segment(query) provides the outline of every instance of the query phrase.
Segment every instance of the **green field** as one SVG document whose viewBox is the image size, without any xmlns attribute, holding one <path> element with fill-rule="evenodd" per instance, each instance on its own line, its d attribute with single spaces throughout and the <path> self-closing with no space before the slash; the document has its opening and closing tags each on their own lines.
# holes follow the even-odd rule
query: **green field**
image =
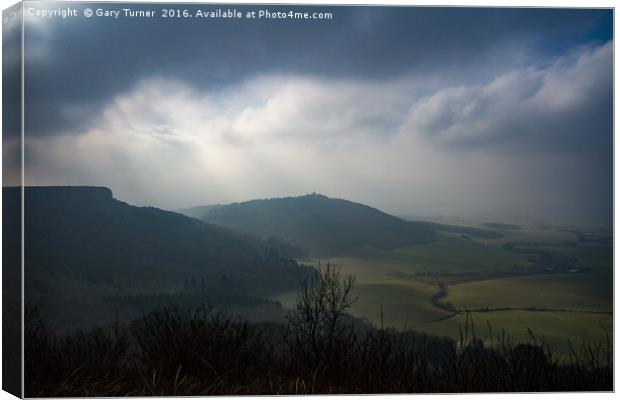
<svg viewBox="0 0 620 400">
<path fill-rule="evenodd" d="M 417 325 L 431 322 L 451 316 L 453 314 L 437 308 L 428 300 L 437 289 L 432 285 L 415 281 L 401 282 L 396 281 L 392 283 L 359 283 L 356 288 L 355 293 L 359 298 L 352 310 L 352 314 L 361 317 L 365 317 L 378 326 L 381 322 L 381 311 L 383 311 L 383 321 L 386 326 L 391 326 L 401 329 L 413 329 Z"/>
<path fill-rule="evenodd" d="M 528 328 L 538 337 L 565 355 L 571 342 L 578 347 L 586 337 L 591 341 L 602 341 L 611 330 L 612 323 L 613 285 L 612 278 L 613 256 L 611 248 L 566 244 L 575 241 L 575 235 L 564 231 L 525 228 L 505 233 L 505 238 L 480 240 L 452 233 L 439 233 L 437 240 L 431 243 L 389 250 L 369 247 L 351 248 L 330 259 L 314 260 L 314 265 L 330 263 L 356 276 L 355 296 L 359 297 L 351 311 L 354 316 L 365 318 L 375 325 L 383 324 L 400 329 L 412 329 L 443 336 L 459 337 L 459 328 L 464 328 L 467 309 L 479 312 L 471 312 L 479 338 L 489 340 L 487 320 L 496 334 L 502 332 L 515 341 L 528 340 Z M 500 275 L 514 267 L 533 267 L 528 255 L 506 251 L 501 246 L 510 241 L 531 243 L 536 249 L 543 249 L 559 257 L 574 256 L 576 273 L 539 273 L 520 276 Z M 277 297 L 287 308 L 295 304 L 294 291 Z M 438 282 L 446 284 L 447 294 L 434 304 L 430 298 L 439 291 Z M 442 306 L 448 303 L 458 310 L 457 315 Z M 446 280 L 451 274 L 459 274 L 457 278 Z"/>
<path fill-rule="evenodd" d="M 503 331 L 512 342 L 531 340 L 528 328 L 532 331 L 536 338 L 543 341 L 559 353 L 565 355 L 569 347 L 569 342 L 574 348 L 579 349 L 585 338 L 589 343 L 606 344 L 606 332 L 612 337 L 612 315 L 584 313 L 550 312 L 518 311 L 503 311 L 499 312 L 479 313 L 471 313 L 470 317 L 473 321 L 476 336 L 489 343 L 492 334 L 494 343 L 501 337 Z M 459 329 L 464 329 L 466 320 L 465 314 L 460 314 L 453 318 L 438 322 L 419 325 L 413 329 L 436 335 L 458 337 Z M 491 334 L 487 323 L 491 326 Z"/>
<path fill-rule="evenodd" d="M 530 307 L 590 311 L 611 311 L 612 305 L 613 289 L 611 280 L 599 274 L 557 274 L 553 275 L 532 276 L 469 282 L 450 286 L 449 292 L 445 300 L 462 308 L 475 309 L 487 307 L 498 308 L 510 307 L 515 308 L 526 308 Z"/>
<path fill-rule="evenodd" d="M 388 250 L 365 247 L 359 247 L 347 250 L 339 257 L 335 258 L 336 262 L 343 258 L 354 260 L 359 264 L 368 265 L 383 269 L 390 268 L 394 271 L 409 272 L 458 272 L 502 269 L 526 263 L 526 256 L 507 252 L 503 250 L 497 244 L 487 244 L 474 240 L 467 239 L 457 234 L 440 233 L 435 241 L 431 243 L 406 247 L 394 250 Z"/>
<path fill-rule="evenodd" d="M 384 325 L 399 328 L 410 327 L 420 323 L 425 323 L 446 317 L 450 314 L 434 306 L 429 299 L 436 290 L 436 285 L 411 279 L 404 279 L 386 274 L 399 266 L 388 264 L 375 265 L 367 260 L 361 260 L 349 258 L 333 258 L 328 261 L 334 263 L 345 273 L 351 273 L 355 275 L 356 279 L 354 295 L 358 298 L 351 311 L 354 316 L 366 318 L 377 326 L 381 324 L 381 307 L 383 307 L 384 319 Z M 296 298 L 296 291 L 281 294 L 275 298 L 287 308 L 293 308 Z"/>
</svg>

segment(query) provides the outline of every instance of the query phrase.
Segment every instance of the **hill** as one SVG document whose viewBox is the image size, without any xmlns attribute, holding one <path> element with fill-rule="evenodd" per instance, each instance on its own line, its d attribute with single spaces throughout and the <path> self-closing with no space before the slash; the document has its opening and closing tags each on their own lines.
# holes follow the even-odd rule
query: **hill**
<svg viewBox="0 0 620 400">
<path fill-rule="evenodd" d="M 513 230 L 520 230 L 521 228 L 519 225 L 502 223 L 498 222 L 487 222 L 489 223 L 484 223 L 482 224 L 483 226 L 491 229 L 504 230 L 508 231 Z"/>
<path fill-rule="evenodd" d="M 313 256 L 330 256 L 352 246 L 372 246 L 382 248 L 395 248 L 413 244 L 431 242 L 435 237 L 434 229 L 425 223 L 408 222 L 371 207 L 345 200 L 331 198 L 318 194 L 304 195 L 306 196 L 256 200 L 208 208 L 189 209 L 183 212 L 196 216 L 195 210 L 207 211 L 201 218 L 205 221 L 235 230 L 262 237 L 273 236 L 306 250 Z"/>
<path fill-rule="evenodd" d="M 503 234 L 495 231 L 481 228 L 467 226 L 442 224 L 430 222 L 424 222 L 435 230 L 441 232 L 457 233 L 474 237 L 482 239 L 496 239 L 504 237 Z"/>
<path fill-rule="evenodd" d="M 192 207 L 175 210 L 175 212 L 194 218 L 200 219 L 214 209 L 221 207 L 221 205 L 209 205 L 203 206 Z"/>
<path fill-rule="evenodd" d="M 200 282 L 201 289 L 227 290 L 250 296 L 264 296 L 294 288 L 305 270 L 291 259 L 281 256 L 264 241 L 235 233 L 227 229 L 179 214 L 150 207 L 136 207 L 115 199 L 109 189 L 98 187 L 26 187 L 25 192 L 25 231 L 26 301 L 49 304 L 72 299 L 73 306 L 65 304 L 64 309 L 74 308 L 75 304 L 106 296 L 131 294 L 183 292 L 187 280 Z M 19 196 L 19 189 L 5 188 L 3 194 L 8 198 Z"/>
</svg>

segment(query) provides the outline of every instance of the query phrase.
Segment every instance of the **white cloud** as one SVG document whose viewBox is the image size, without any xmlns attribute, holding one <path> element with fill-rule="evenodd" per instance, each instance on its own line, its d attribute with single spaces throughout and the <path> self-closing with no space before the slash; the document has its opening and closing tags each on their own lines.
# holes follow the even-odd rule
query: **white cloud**
<svg viewBox="0 0 620 400">
<path fill-rule="evenodd" d="M 106 105 L 88 130 L 79 135 L 28 138 L 26 184 L 103 185 L 111 187 L 118 198 L 136 204 L 147 204 L 168 208 L 267 197 L 302 194 L 315 191 L 363 202 L 400 214 L 465 214 L 491 212 L 534 216 L 532 209 L 540 208 L 536 218 L 550 210 L 575 214 L 582 203 L 578 192 L 591 177 L 588 162 L 573 154 L 517 154 L 487 147 L 484 141 L 517 134 L 514 127 L 551 126 L 562 113 L 577 113 L 601 94 L 610 72 L 611 43 L 560 61 L 545 69 L 532 68 L 509 71 L 484 84 L 446 87 L 420 100 L 415 95 L 416 79 L 372 82 L 349 80 L 326 80 L 301 76 L 262 76 L 224 89 L 200 91 L 183 82 L 157 77 L 144 80 Z M 473 141 L 479 146 L 455 147 L 454 143 Z"/>
<path fill-rule="evenodd" d="M 531 100 L 531 108 L 540 107 L 543 111 L 552 112 L 572 111 L 584 106 L 598 92 L 610 91 L 613 77 L 613 45 L 611 41 L 604 45 L 597 48 L 584 50 L 573 57 L 562 58 L 544 72 L 542 76 L 542 86 Z"/>
<path fill-rule="evenodd" d="M 499 139 L 509 136 L 521 136 L 530 133 L 543 135 L 558 133 L 548 128 L 564 116 L 583 113 L 588 110 L 593 99 L 603 97 L 611 91 L 613 74 L 612 63 L 612 42 L 596 48 L 584 50 L 575 57 L 565 57 L 558 60 L 551 66 L 543 69 L 529 68 L 508 71 L 486 84 L 444 88 L 413 104 L 403 128 L 403 135 L 424 135 L 440 143 L 463 143 L 473 140 L 478 144 L 480 140 Z"/>
</svg>

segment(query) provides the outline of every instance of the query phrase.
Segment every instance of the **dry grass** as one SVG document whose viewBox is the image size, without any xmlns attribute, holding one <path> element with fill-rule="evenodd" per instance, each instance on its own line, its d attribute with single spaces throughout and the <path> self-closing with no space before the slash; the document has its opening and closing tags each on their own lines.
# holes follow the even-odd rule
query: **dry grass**
<svg viewBox="0 0 620 400">
<path fill-rule="evenodd" d="M 530 342 L 512 344 L 499 334 L 487 346 L 476 338 L 474 326 L 470 322 L 463 328 L 458 341 L 386 329 L 357 329 L 344 318 L 339 321 L 341 325 L 330 341 L 315 340 L 315 346 L 329 346 L 328 351 L 309 349 L 306 337 L 292 325 L 262 325 L 252 324 L 202 307 L 187 312 L 172 306 L 162 308 L 128 324 L 118 324 L 63 336 L 56 335 L 38 316 L 35 309 L 27 309 L 26 321 L 26 397 L 189 395 L 363 393 L 499 392 L 526 391 L 612 390 L 612 370 L 609 343 L 590 344 L 580 353 L 573 352 L 568 363 L 560 363 L 549 348 L 532 336 Z"/>
</svg>

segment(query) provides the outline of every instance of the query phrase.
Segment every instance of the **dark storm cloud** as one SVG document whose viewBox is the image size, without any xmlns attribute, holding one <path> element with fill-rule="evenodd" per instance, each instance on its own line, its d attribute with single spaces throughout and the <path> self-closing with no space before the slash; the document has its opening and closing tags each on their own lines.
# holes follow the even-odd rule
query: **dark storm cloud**
<svg viewBox="0 0 620 400">
<path fill-rule="evenodd" d="M 500 70 L 533 62 L 544 64 L 577 45 L 605 42 L 611 38 L 612 13 L 605 10 L 498 9 L 315 7 L 303 7 L 304 11 L 333 11 L 334 21 L 305 22 L 295 21 L 237 21 L 217 20 L 203 21 L 182 19 L 156 20 L 81 18 L 71 21 L 56 19 L 26 26 L 26 80 L 27 130 L 29 134 L 44 135 L 59 132 L 78 132 L 86 128 L 104 104 L 120 93 L 128 91 L 142 79 L 149 76 L 167 76 L 183 80 L 193 87 L 210 89 L 227 86 L 258 75 L 278 72 L 307 74 L 322 77 L 373 80 L 385 80 L 404 75 L 429 76 L 429 82 L 440 79 L 442 85 L 483 80 Z M 261 7 L 231 6 L 243 11 Z M 272 10 L 289 10 L 290 6 L 268 7 Z M 107 4 L 108 8 L 123 8 L 128 6 Z M 145 5 L 136 5 L 131 8 L 153 8 Z M 202 7 L 213 10 L 217 6 Z"/>
</svg>

